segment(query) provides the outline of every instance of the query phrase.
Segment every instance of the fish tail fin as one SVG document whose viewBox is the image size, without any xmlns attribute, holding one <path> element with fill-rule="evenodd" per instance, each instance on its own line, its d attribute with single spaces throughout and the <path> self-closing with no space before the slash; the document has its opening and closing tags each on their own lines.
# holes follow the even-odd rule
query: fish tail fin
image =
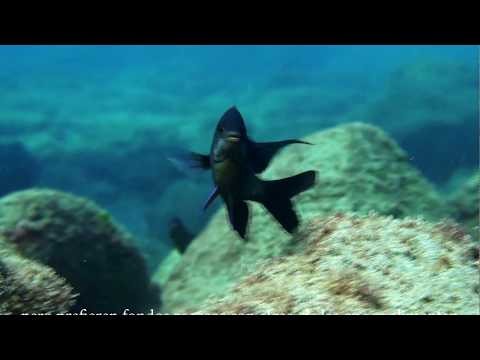
<svg viewBox="0 0 480 360">
<path fill-rule="evenodd" d="M 263 204 L 266 208 L 282 226 L 287 231 L 291 233 L 297 228 L 299 221 L 292 204 L 291 198 L 311 188 L 315 183 L 316 175 L 316 171 L 307 171 L 291 177 L 270 181 L 262 181 L 262 195 L 257 199 L 252 199 Z"/>
</svg>

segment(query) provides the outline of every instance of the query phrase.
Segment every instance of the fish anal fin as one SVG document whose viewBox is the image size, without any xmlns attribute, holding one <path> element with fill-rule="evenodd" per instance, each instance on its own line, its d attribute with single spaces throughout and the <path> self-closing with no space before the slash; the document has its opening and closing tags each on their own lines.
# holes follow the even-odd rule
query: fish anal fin
<svg viewBox="0 0 480 360">
<path fill-rule="evenodd" d="M 246 236 L 245 238 L 249 217 L 249 211 L 247 203 L 244 201 L 232 201 L 227 204 L 227 208 L 230 222 L 233 228 L 239 235 L 242 239 L 246 241 Z"/>
</svg>

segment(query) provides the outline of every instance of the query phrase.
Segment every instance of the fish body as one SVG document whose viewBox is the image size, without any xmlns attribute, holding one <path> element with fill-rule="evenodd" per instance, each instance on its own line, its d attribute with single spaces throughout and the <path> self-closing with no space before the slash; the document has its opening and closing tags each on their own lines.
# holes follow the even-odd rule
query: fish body
<svg viewBox="0 0 480 360">
<path fill-rule="evenodd" d="M 219 194 L 225 199 L 230 197 L 243 198 L 249 194 L 255 175 L 250 166 L 245 143 L 236 140 L 232 143 L 222 138 L 216 134 L 213 142 L 210 157 L 210 161 L 212 172 L 212 178 L 215 185 L 218 189 Z"/>
<path fill-rule="evenodd" d="M 182 255 L 186 250 L 193 239 L 194 235 L 187 229 L 183 223 L 178 217 L 174 217 L 169 223 L 168 230 L 169 236 L 173 244 Z"/>
<path fill-rule="evenodd" d="M 261 203 L 288 232 L 292 233 L 298 225 L 298 218 L 292 207 L 291 198 L 313 186 L 315 182 L 316 172 L 309 171 L 287 178 L 269 181 L 262 180 L 255 175 L 265 170 L 273 157 L 280 149 L 288 145 L 296 143 L 310 144 L 300 140 L 287 140 L 276 142 L 256 143 L 248 137 L 244 121 L 236 107 L 232 107 L 223 114 L 216 127 L 209 155 L 190 153 L 187 159 L 190 167 L 212 171 L 212 179 L 215 185 L 204 206 L 204 210 L 220 195 L 227 207 L 230 223 L 241 238 L 245 239 L 249 215 L 249 209 L 246 201 L 255 201 Z"/>
</svg>

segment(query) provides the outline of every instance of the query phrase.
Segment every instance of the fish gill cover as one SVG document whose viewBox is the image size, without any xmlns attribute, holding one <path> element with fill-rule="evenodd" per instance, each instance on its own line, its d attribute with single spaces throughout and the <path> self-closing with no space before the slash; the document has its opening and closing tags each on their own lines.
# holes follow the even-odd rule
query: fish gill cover
<svg viewBox="0 0 480 360">
<path fill-rule="evenodd" d="M 423 286 L 446 290 L 449 277 L 472 275 L 460 262 L 478 261 L 479 61 L 478 46 L 0 46 L 0 197 L 0 249 L 14 245 L 8 258 L 20 258 L 56 278 L 65 300 L 57 310 L 76 309 L 87 303 L 92 310 L 118 311 L 129 299 L 116 284 L 124 284 L 136 277 L 142 285 L 130 308 L 140 311 L 152 306 L 161 311 L 201 311 L 208 297 L 217 297 L 250 272 L 262 277 L 256 264 L 287 253 L 298 236 L 285 234 L 273 217 L 252 203 L 248 224 L 251 239 L 245 243 L 231 228 L 221 201 L 213 202 L 205 212 L 201 210 L 214 185 L 211 172 L 186 173 L 167 158 L 178 149 L 208 155 L 218 120 L 234 104 L 244 118 L 249 137 L 257 142 L 271 142 L 289 139 L 312 139 L 313 145 L 292 145 L 280 150 L 259 178 L 267 180 L 286 178 L 310 170 L 318 172 L 314 187 L 292 198 L 293 208 L 298 214 L 301 234 L 312 218 L 320 225 L 340 211 L 365 216 L 371 211 L 398 219 L 421 217 L 432 223 L 456 221 L 461 228 L 437 235 L 441 225 L 416 225 L 417 237 L 431 237 L 417 259 L 408 258 L 411 275 L 426 264 L 421 256 L 437 256 L 450 259 L 446 267 L 452 269 L 436 283 Z M 470 289 L 461 289 L 457 293 L 421 306 L 404 307 L 403 310 L 471 312 Z M 465 247 L 466 258 L 430 251 L 431 245 L 448 237 L 461 238 L 459 230 L 471 238 Z M 77 261 L 95 258 L 95 268 L 53 261 L 50 254 Z M 44 293 L 36 304 L 14 307 L 23 311 L 53 308 Z M 128 253 L 137 269 L 129 274 L 119 253 Z M 366 252 L 341 259 L 347 263 L 371 256 Z M 373 217 L 364 223 L 387 224 L 387 219 Z M 10 266 L 6 251 L 0 253 L 0 262 Z M 13 309 L 0 295 L 0 309 Z M 102 270 L 96 283 L 88 274 Z M 0 283 L 0 294 L 8 294 L 5 287 L 5 281 Z M 163 288 L 158 292 L 148 278 Z M 380 241 L 375 243 L 381 252 L 385 244 Z M 326 279 L 324 273 L 309 280 Z M 330 306 L 335 298 L 321 300 Z M 23 279 L 21 273 L 7 279 Z M 257 312 L 264 307 L 249 306 Z M 34 243 L 35 251 L 25 251 Z M 251 301 L 264 301 L 261 295 Z"/>
</svg>

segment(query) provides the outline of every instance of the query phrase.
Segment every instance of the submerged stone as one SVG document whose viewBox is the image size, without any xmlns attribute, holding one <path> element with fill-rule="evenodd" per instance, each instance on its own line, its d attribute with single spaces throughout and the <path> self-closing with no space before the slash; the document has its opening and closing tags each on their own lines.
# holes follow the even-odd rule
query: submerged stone
<svg viewBox="0 0 480 360">
<path fill-rule="evenodd" d="M 480 198 L 480 171 L 477 171 L 456 191 L 450 196 L 449 201 L 450 209 L 454 218 L 459 222 L 465 225 L 472 235 L 475 240 L 479 241 L 479 234 L 480 230 L 479 226 L 480 222 L 479 214 Z"/>
<path fill-rule="evenodd" d="M 17 315 L 21 314 L 34 315 L 57 314 L 69 311 L 75 303 L 76 296 L 71 285 L 69 285 L 65 279 L 56 274 L 54 270 L 47 266 L 33 260 L 25 258 L 21 256 L 11 249 L 0 238 L 0 315 L 12 314 Z"/>
<path fill-rule="evenodd" d="M 263 262 L 256 270 L 244 277 L 226 294 L 211 299 L 204 305 L 199 307 L 198 313 L 219 314 L 479 314 L 480 300 L 477 291 L 480 280 L 478 276 L 478 260 L 466 259 L 464 249 L 470 239 L 457 225 L 443 222 L 433 224 L 414 218 L 397 219 L 375 215 L 360 216 L 349 214 L 339 214 L 329 217 L 318 217 L 309 222 L 293 240 L 291 247 L 291 254 Z"/>
<path fill-rule="evenodd" d="M 49 266 L 68 281 L 79 295 L 73 310 L 85 308 L 89 311 L 102 312 L 122 311 L 127 308 L 133 311 L 142 311 L 146 309 L 159 307 L 159 296 L 157 287 L 150 282 L 144 258 L 134 246 L 131 236 L 118 225 L 114 221 L 108 213 L 98 207 L 91 201 L 65 193 L 46 189 L 33 189 L 15 193 L 0 199 L 0 229 L 5 241 L 26 258 L 33 259 Z"/>
<path fill-rule="evenodd" d="M 380 129 L 363 123 L 352 123 L 316 133 L 303 139 L 315 145 L 293 145 L 282 151 L 273 161 L 269 168 L 261 177 L 265 179 L 279 179 L 309 170 L 318 170 L 317 185 L 293 199 L 302 221 L 319 216 L 325 216 L 339 212 L 352 212 L 364 214 L 374 211 L 379 214 L 402 218 L 409 216 L 420 216 L 430 220 L 437 220 L 449 214 L 445 205 L 430 183 L 411 165 L 407 154 Z M 189 309 L 198 309 L 207 297 L 224 294 L 242 276 L 254 270 L 259 261 L 283 255 L 291 242 L 292 236 L 284 232 L 269 213 L 259 204 L 251 203 L 251 220 L 247 232 L 248 242 L 243 242 L 230 228 L 224 206 L 217 212 L 207 226 L 192 242 L 179 263 L 173 270 L 163 289 L 163 311 L 174 312 Z"/>
</svg>

